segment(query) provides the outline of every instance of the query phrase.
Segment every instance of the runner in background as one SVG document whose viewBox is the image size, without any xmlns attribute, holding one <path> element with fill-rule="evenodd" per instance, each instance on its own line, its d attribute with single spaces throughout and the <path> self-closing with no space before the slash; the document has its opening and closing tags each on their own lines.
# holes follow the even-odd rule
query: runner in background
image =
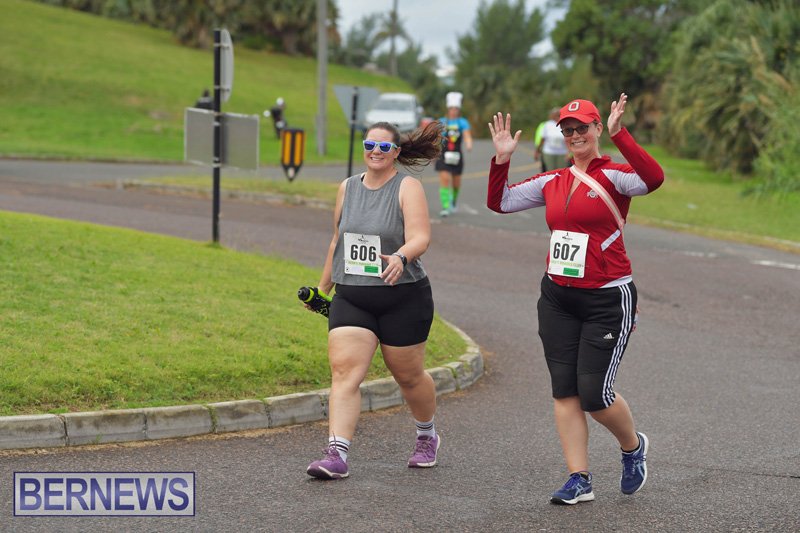
<svg viewBox="0 0 800 533">
<path fill-rule="evenodd" d="M 544 172 L 561 168 L 569 164 L 568 150 L 563 136 L 561 130 L 557 125 L 557 121 L 559 117 L 559 108 L 552 108 L 549 114 L 549 119 L 541 124 L 537 130 L 535 142 L 536 144 L 534 159 L 541 158 L 541 171 Z"/>
<path fill-rule="evenodd" d="M 286 122 L 284 117 L 285 109 L 285 101 L 282 97 L 278 97 L 274 106 L 269 110 L 269 114 L 273 121 L 274 131 L 275 129 L 276 138 L 280 139 L 282 130 L 286 128 Z"/>
<path fill-rule="evenodd" d="M 444 134 L 442 154 L 435 164 L 435 169 L 439 172 L 440 184 L 441 217 L 445 217 L 457 210 L 457 202 L 461 184 L 461 176 L 464 168 L 463 153 L 463 147 L 471 152 L 473 144 L 472 135 L 469 122 L 461 116 L 463 94 L 459 92 L 449 92 L 446 96 L 447 115 L 439 119 L 444 128 Z"/>
<path fill-rule="evenodd" d="M 539 161 L 541 165 L 541 171 L 544 172 L 545 170 L 543 161 L 541 161 L 541 157 L 540 146 L 542 142 L 542 139 L 545 125 L 547 121 L 540 122 L 535 131 L 534 138 L 534 161 Z"/>
</svg>

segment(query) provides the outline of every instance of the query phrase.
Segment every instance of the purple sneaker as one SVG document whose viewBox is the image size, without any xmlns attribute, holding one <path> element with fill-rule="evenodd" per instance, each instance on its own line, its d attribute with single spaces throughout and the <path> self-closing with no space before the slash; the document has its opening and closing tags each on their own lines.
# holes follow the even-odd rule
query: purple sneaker
<svg viewBox="0 0 800 533">
<path fill-rule="evenodd" d="M 307 474 L 316 478 L 330 480 L 345 478 L 349 476 L 347 463 L 341 457 L 335 446 L 332 445 L 324 450 L 325 457 L 320 460 L 312 462 L 307 469 Z"/>
<path fill-rule="evenodd" d="M 423 468 L 432 467 L 437 464 L 437 453 L 441 443 L 441 439 L 438 433 L 435 437 L 425 436 L 418 436 L 416 442 L 414 453 L 408 461 L 408 466 L 412 468 Z"/>
</svg>

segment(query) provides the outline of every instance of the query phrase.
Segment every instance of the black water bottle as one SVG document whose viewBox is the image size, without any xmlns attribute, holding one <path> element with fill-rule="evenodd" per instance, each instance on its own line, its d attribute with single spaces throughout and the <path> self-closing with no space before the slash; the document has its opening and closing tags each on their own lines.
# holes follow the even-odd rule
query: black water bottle
<svg viewBox="0 0 800 533">
<path fill-rule="evenodd" d="M 316 287 L 301 287 L 297 293 L 298 298 L 307 305 L 314 311 L 326 317 L 329 315 L 329 309 L 332 298 Z"/>
</svg>

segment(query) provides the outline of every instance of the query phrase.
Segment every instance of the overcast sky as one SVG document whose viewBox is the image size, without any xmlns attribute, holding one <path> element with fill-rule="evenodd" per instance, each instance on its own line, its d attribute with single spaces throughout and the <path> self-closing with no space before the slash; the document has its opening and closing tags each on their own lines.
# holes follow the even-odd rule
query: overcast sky
<svg viewBox="0 0 800 533">
<path fill-rule="evenodd" d="M 457 44 L 457 36 L 472 32 L 480 0 L 398 0 L 398 10 L 402 23 L 415 42 L 422 44 L 424 56 L 437 55 L 440 67 L 450 63 L 444 51 L 447 47 L 454 51 Z M 393 0 L 336 0 L 340 13 L 338 24 L 340 34 L 345 38 L 350 28 L 354 26 L 366 15 L 377 12 L 389 12 L 392 8 Z M 558 19 L 563 18 L 564 10 L 559 10 L 546 14 L 546 31 L 550 30 Z M 536 7 L 545 13 L 547 0 L 525 0 L 528 15 Z M 541 50 L 548 51 L 551 47 L 548 41 Z M 405 45 L 399 44 L 401 51 Z"/>
</svg>

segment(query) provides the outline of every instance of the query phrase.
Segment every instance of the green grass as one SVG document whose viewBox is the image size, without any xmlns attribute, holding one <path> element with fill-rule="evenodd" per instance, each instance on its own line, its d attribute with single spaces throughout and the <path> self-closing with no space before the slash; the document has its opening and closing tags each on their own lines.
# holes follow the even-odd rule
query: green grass
<svg viewBox="0 0 800 533">
<path fill-rule="evenodd" d="M 283 198 L 289 203 L 301 199 L 310 199 L 334 207 L 336 198 L 340 183 L 334 183 L 309 180 L 298 180 L 291 182 L 283 179 L 277 180 L 245 178 L 228 178 L 221 180 L 220 186 L 222 191 L 230 191 L 271 195 Z M 145 184 L 174 186 L 176 190 L 183 189 L 211 194 L 212 189 L 209 176 L 165 176 L 137 180 Z"/>
<path fill-rule="evenodd" d="M 203 89 L 213 86 L 213 55 L 211 51 L 180 47 L 169 32 L 22 0 L 0 0 L 0 73 L 0 155 L 129 160 L 183 160 L 183 116 L 185 107 L 193 105 Z M 260 115 L 281 95 L 287 100 L 286 116 L 290 126 L 306 129 L 306 162 L 313 163 L 324 159 L 317 155 L 315 116 L 317 112 L 316 62 L 311 59 L 248 50 L 237 43 L 233 34 L 235 63 L 233 93 L 222 111 Z M 335 84 L 369 86 L 382 91 L 393 90 L 410 91 L 405 81 L 330 64 L 328 70 L 327 126 L 328 132 L 328 161 L 346 161 L 350 128 L 332 90 Z M 269 119 L 261 118 L 260 157 L 265 164 L 279 163 L 279 146 Z"/>
<path fill-rule="evenodd" d="M 284 259 L 236 252 L 217 246 L 127 230 L 0 211 L 0 254 L 4 267 L 0 282 L 0 415 L 10 415 L 156 406 L 264 397 L 329 387 L 326 320 L 306 310 L 296 298 L 297 287 L 316 283 L 320 272 Z M 453 360 L 465 350 L 464 341 L 437 317 L 428 344 L 427 368 Z M 379 356 L 375 358 L 368 379 L 389 375 Z"/>
<path fill-rule="evenodd" d="M 633 222 L 651 224 L 712 237 L 775 247 L 789 251 L 800 252 L 800 194 L 795 193 L 762 197 L 748 196 L 744 194 L 749 182 L 734 177 L 729 174 L 709 171 L 701 161 L 682 159 L 670 156 L 661 148 L 648 145 L 647 149 L 665 169 L 666 181 L 652 196 L 635 200 L 631 203 L 630 218 Z"/>
</svg>

